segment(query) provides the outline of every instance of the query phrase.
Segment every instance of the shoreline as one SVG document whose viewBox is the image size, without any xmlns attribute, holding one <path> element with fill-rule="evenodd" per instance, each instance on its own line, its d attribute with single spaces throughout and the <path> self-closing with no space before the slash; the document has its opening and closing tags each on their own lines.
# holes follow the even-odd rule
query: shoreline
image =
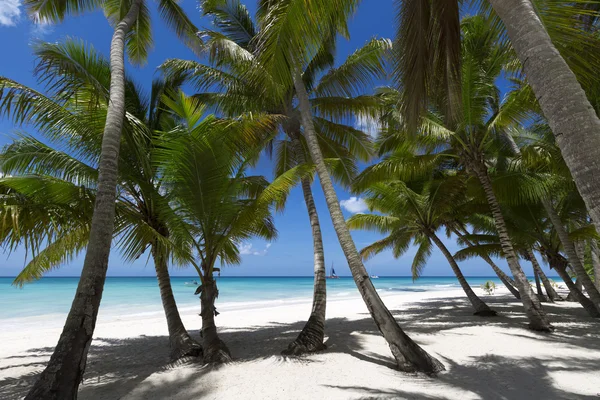
<svg viewBox="0 0 600 400">
<path fill-rule="evenodd" d="M 507 291 L 503 286 L 492 296 L 483 295 L 478 287 L 474 290 L 501 316 L 492 318 L 475 317 L 461 290 L 396 293 L 381 296 L 404 330 L 427 351 L 445 364 L 447 371 L 434 378 L 413 374 L 403 374 L 393 369 L 393 360 L 386 344 L 368 315 L 366 307 L 360 298 L 329 298 L 326 325 L 327 351 L 294 359 L 279 354 L 299 332 L 310 312 L 310 298 L 300 303 L 241 310 L 224 310 L 216 319 L 221 337 L 230 348 L 235 362 L 214 369 L 189 362 L 169 364 L 167 328 L 162 313 L 133 318 L 126 316 L 115 318 L 100 314 L 92 346 L 85 381 L 81 388 L 81 398 L 139 400 L 143 399 L 252 398 L 270 399 L 287 398 L 362 398 L 473 399 L 582 398 L 600 393 L 600 334 L 595 323 L 577 303 L 544 303 L 545 308 L 557 330 L 552 336 L 527 330 L 520 303 L 506 295 Z M 0 399 L 17 399 L 25 392 L 50 355 L 62 328 L 43 324 L 21 326 L 21 330 L 3 333 L 0 349 Z M 193 337 L 197 338 L 200 321 L 198 308 L 181 308 L 182 319 Z"/>
</svg>

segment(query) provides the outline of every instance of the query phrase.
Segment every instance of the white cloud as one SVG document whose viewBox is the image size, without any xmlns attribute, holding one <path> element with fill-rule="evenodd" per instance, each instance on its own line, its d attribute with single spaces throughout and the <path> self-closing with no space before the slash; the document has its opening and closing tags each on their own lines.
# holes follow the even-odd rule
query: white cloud
<svg viewBox="0 0 600 400">
<path fill-rule="evenodd" d="M 241 255 L 266 256 L 265 255 L 267 254 L 268 250 L 271 246 L 271 243 L 267 243 L 264 250 L 259 251 L 253 249 L 253 245 L 249 243 L 245 244 L 240 244 L 239 249 Z"/>
<path fill-rule="evenodd" d="M 32 24 L 31 31 L 31 37 L 34 39 L 41 39 L 45 36 L 53 32 L 54 31 L 54 27 L 51 23 L 42 20 L 35 22 Z"/>
<path fill-rule="evenodd" d="M 357 197 L 353 196 L 346 200 L 340 201 L 340 205 L 349 212 L 354 214 L 361 213 L 368 211 L 368 207 L 364 199 Z"/>
<path fill-rule="evenodd" d="M 357 115 L 354 128 L 362 131 L 370 136 L 374 138 L 379 134 L 380 128 L 380 124 L 377 119 L 370 116 L 364 115 Z"/>
<path fill-rule="evenodd" d="M 20 0 L 0 0 L 0 26 L 13 26 L 17 23 L 20 18 L 21 11 L 20 8 L 21 4 Z"/>
</svg>

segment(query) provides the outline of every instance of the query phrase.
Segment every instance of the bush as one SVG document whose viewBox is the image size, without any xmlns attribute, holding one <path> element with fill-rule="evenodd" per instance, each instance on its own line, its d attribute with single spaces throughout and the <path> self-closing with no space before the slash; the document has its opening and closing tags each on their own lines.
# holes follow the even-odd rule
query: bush
<svg viewBox="0 0 600 400">
<path fill-rule="evenodd" d="M 486 281 L 485 283 L 481 285 L 481 288 L 489 295 L 490 295 L 494 294 L 496 287 L 495 283 L 492 281 Z"/>
</svg>

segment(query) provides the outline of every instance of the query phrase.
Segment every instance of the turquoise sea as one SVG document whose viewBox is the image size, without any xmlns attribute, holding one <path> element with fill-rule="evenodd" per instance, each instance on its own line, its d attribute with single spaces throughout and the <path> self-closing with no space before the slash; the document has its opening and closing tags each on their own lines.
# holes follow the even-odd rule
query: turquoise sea
<svg viewBox="0 0 600 400">
<path fill-rule="evenodd" d="M 75 277 L 52 277 L 39 280 L 20 288 L 11 285 L 13 278 L 0 278 L 0 320 L 6 319 L 68 313 L 79 279 Z M 245 308 L 305 301 L 312 297 L 313 277 L 219 277 L 218 282 L 220 293 L 218 301 L 220 307 L 235 308 Z M 101 313 L 124 315 L 150 313 L 161 310 L 161 303 L 156 277 L 108 277 L 106 283 L 102 301 Z M 429 291 L 437 291 L 460 288 L 455 277 L 424 277 L 414 282 L 411 277 L 381 277 L 372 281 L 381 294 L 393 292 L 402 293 Z M 172 286 L 179 307 L 199 307 L 198 297 L 194 295 L 193 277 L 172 277 Z M 328 298 L 332 300 L 359 296 L 352 277 L 342 277 L 339 279 L 327 281 Z M 472 286 L 477 287 L 489 279 L 501 286 L 497 277 L 471 277 L 467 280 Z"/>
</svg>

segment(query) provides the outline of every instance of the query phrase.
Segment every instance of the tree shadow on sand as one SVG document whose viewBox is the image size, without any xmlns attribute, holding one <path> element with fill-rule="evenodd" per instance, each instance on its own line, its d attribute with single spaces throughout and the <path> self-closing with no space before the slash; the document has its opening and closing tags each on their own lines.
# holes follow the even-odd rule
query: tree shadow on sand
<svg viewBox="0 0 600 400">
<path fill-rule="evenodd" d="M 551 359 L 513 358 L 488 354 L 470 358 L 468 363 L 458 363 L 451 359 L 441 357 L 448 370 L 435 378 L 426 378 L 426 385 L 443 385 L 468 391 L 484 399 L 523 399 L 540 398 L 555 399 L 596 398 L 562 390 L 552 384 L 551 374 L 566 372 L 600 373 L 600 359 L 563 357 L 559 351 L 566 346 L 577 350 L 600 349 L 600 326 L 581 309 L 559 303 L 545 305 L 546 311 L 558 330 L 552 334 L 537 333 L 526 330 L 526 317 L 521 313 L 521 304 L 504 297 L 498 296 L 486 298 L 487 303 L 501 314 L 496 318 L 484 318 L 473 316 L 467 300 L 452 298 L 431 299 L 423 302 L 411 303 L 393 312 L 399 323 L 409 334 L 418 336 L 418 343 L 427 347 L 427 335 L 435 335 L 451 329 L 492 325 L 510 329 L 506 335 L 521 335 L 531 340 L 541 340 L 556 343 L 557 352 Z M 174 365 L 169 363 L 168 340 L 167 336 L 142 336 L 128 339 L 95 338 L 91 348 L 84 382 L 80 391 L 81 398 L 121 398 L 137 388 L 143 393 L 151 393 L 150 399 L 183 390 L 193 399 L 209 394 L 210 385 L 197 386 L 193 383 L 216 367 L 203 366 L 193 360 L 184 360 Z M 267 359 L 277 362 L 319 362 L 318 357 L 307 356 L 298 358 L 283 357 L 279 354 L 297 335 L 304 325 L 304 320 L 289 324 L 273 322 L 269 326 L 225 329 L 219 335 L 227 343 L 237 363 Z M 345 318 L 327 319 L 328 353 L 344 353 L 365 362 L 388 367 L 391 374 L 399 379 L 415 379 L 419 376 L 393 371 L 395 365 L 391 354 L 368 352 L 357 333 L 380 335 L 370 316 L 350 321 Z M 0 379 L 0 399 L 18 399 L 25 394 L 50 356 L 53 348 L 38 348 L 10 357 L 9 378 Z M 426 394 L 397 390 L 357 386 L 334 385 L 325 386 L 340 390 L 340 397 L 346 397 L 389 398 L 434 399 Z M 184 373 L 156 387 L 147 377 L 154 373 L 175 368 L 182 364 L 192 365 L 193 379 Z M 36 373 L 18 375 L 19 367 L 38 366 Z"/>
</svg>

